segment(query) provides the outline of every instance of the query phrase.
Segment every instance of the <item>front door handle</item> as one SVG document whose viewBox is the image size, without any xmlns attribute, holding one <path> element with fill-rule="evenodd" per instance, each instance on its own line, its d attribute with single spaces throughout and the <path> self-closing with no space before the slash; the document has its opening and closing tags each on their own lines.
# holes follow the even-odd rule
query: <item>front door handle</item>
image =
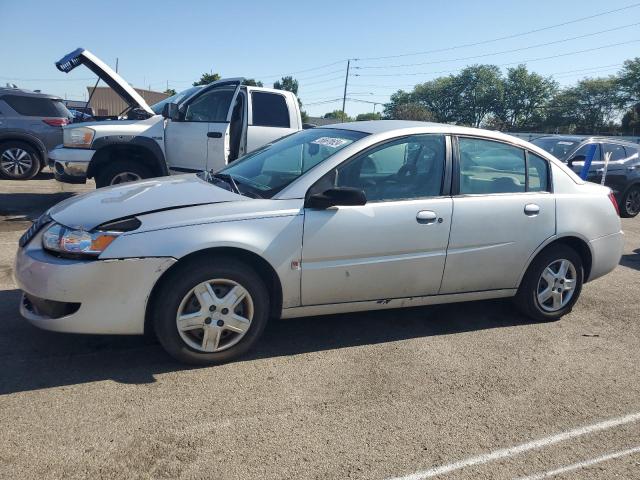
<svg viewBox="0 0 640 480">
<path fill-rule="evenodd" d="M 529 204 L 525 205 L 524 210 L 525 215 L 530 216 L 537 216 L 540 212 L 540 207 L 536 204 Z"/>
<path fill-rule="evenodd" d="M 222 138 L 222 133 L 220 132 L 208 132 L 207 135 L 208 138 Z"/>
<path fill-rule="evenodd" d="M 417 213 L 416 218 L 417 222 L 423 224 L 431 224 L 435 223 L 438 217 L 437 216 L 436 212 L 429 210 L 422 210 Z"/>
</svg>

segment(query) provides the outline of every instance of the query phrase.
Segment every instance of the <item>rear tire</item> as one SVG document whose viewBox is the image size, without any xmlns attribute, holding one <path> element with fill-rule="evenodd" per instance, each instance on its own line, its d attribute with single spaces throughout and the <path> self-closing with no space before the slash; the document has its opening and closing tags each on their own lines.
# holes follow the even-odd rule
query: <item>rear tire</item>
<svg viewBox="0 0 640 480">
<path fill-rule="evenodd" d="M 640 213 L 640 185 L 635 185 L 628 189 L 628 190 L 623 197 L 620 205 L 619 206 L 620 212 L 620 216 L 624 218 L 632 218 L 636 216 Z"/>
<path fill-rule="evenodd" d="M 238 358 L 255 345 L 265 328 L 269 314 L 269 295 L 263 281 L 253 268 L 239 260 L 217 257 L 209 259 L 199 258 L 179 266 L 164 279 L 155 296 L 153 315 L 154 329 L 161 344 L 170 355 L 181 362 L 197 365 L 208 365 L 224 363 Z"/>
<path fill-rule="evenodd" d="M 36 149 L 27 143 L 19 141 L 8 141 L 0 144 L 0 177 L 7 179 L 18 180 L 28 180 L 34 177 L 39 173 L 41 166 L 40 156 Z"/>
<path fill-rule="evenodd" d="M 132 162 L 122 161 L 116 161 L 101 168 L 96 175 L 96 187 L 98 188 L 150 178 L 153 176 L 151 172 L 146 166 Z"/>
<path fill-rule="evenodd" d="M 541 322 L 555 321 L 570 312 L 580 295 L 584 277 L 584 271 L 582 259 L 572 248 L 562 244 L 557 244 L 548 247 L 538 254 L 529 267 L 522 281 L 514 300 L 517 307 L 520 311 L 532 319 Z"/>
</svg>

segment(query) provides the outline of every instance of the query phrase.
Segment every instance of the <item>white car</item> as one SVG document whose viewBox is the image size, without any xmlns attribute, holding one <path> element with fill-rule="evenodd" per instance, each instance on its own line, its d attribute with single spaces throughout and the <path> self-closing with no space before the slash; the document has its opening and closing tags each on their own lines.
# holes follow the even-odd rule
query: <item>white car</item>
<svg viewBox="0 0 640 480">
<path fill-rule="evenodd" d="M 299 130 L 303 127 L 298 99 L 292 92 L 274 89 L 243 85 L 243 78 L 222 79 L 205 86 L 191 87 L 150 107 L 139 93 L 107 65 L 86 49 L 77 49 L 55 63 L 59 70 L 67 73 L 80 65 L 86 66 L 117 93 L 127 105 L 126 119 L 75 123 L 63 130 L 63 144 L 49 151 L 49 159 L 58 182 L 85 183 L 87 178 L 94 178 L 98 187 L 165 175 L 222 168 L 239 157 L 277 139 Z"/>
<path fill-rule="evenodd" d="M 21 238 L 15 269 L 16 282 L 23 291 L 21 314 L 36 326 L 56 331 L 101 334 L 139 334 L 153 330 L 167 351 L 181 361 L 202 364 L 228 361 L 247 351 L 258 339 L 269 318 L 282 318 L 510 297 L 525 314 L 539 321 L 556 320 L 570 311 L 580 295 L 582 284 L 614 270 L 621 256 L 624 240 L 615 200 L 608 188 L 584 182 L 556 158 L 528 142 L 500 133 L 448 125 L 395 121 L 347 123 L 301 131 L 248 155 L 221 171 L 143 181 L 107 188 L 65 201 L 44 214 Z"/>
</svg>

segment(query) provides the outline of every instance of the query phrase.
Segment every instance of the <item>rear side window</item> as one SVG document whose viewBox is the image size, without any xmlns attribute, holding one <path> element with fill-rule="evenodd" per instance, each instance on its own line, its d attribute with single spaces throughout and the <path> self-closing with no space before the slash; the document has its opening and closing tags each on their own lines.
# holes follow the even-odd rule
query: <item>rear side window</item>
<svg viewBox="0 0 640 480">
<path fill-rule="evenodd" d="M 460 166 L 460 194 L 469 194 L 516 193 L 526 191 L 525 154 L 525 150 L 506 144 L 488 140 L 471 138 L 459 138 Z"/>
<path fill-rule="evenodd" d="M 610 160 L 612 161 L 625 159 L 627 156 L 624 146 L 613 144 L 604 144 L 605 153 L 611 152 L 611 156 Z"/>
<path fill-rule="evenodd" d="M 282 95 L 255 91 L 251 93 L 252 101 L 252 115 L 253 113 L 252 125 L 258 126 L 290 128 L 289 113 L 286 103 L 286 98 Z"/>
<path fill-rule="evenodd" d="M 70 113 L 61 100 L 55 100 L 46 98 L 11 95 L 6 95 L 1 98 L 20 115 L 28 116 L 47 117 L 71 117 Z"/>
<path fill-rule="evenodd" d="M 528 182 L 529 182 L 527 191 L 542 192 L 550 191 L 548 182 L 549 174 L 548 169 L 549 169 L 547 161 L 535 154 L 529 152 L 527 157 L 528 175 Z"/>
</svg>

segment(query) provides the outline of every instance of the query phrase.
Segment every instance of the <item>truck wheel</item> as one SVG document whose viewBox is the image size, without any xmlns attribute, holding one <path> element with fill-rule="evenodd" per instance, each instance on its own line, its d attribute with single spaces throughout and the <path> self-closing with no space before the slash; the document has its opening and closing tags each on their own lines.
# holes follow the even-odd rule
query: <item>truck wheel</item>
<svg viewBox="0 0 640 480">
<path fill-rule="evenodd" d="M 98 188 L 150 178 L 153 176 L 150 170 L 144 165 L 128 162 L 120 161 L 105 166 L 100 169 L 96 176 L 96 185 Z"/>
<path fill-rule="evenodd" d="M 234 360 L 249 350 L 259 339 L 267 323 L 269 312 L 269 296 L 263 281 L 253 268 L 239 260 L 218 257 L 207 261 L 190 261 L 172 271 L 159 288 L 153 308 L 154 329 L 159 341 L 167 352 L 181 362 L 199 365 L 218 364 Z"/>
<path fill-rule="evenodd" d="M 557 244 L 548 247 L 538 254 L 529 267 L 522 281 L 514 300 L 518 309 L 534 320 L 544 322 L 557 320 L 571 311 L 581 292 L 584 273 L 582 259 L 572 248 L 562 244 Z"/>
<path fill-rule="evenodd" d="M 620 205 L 619 205 L 621 217 L 626 218 L 632 218 L 636 216 L 640 213 L 640 186 L 636 185 L 628 190 L 624 196 Z"/>
<path fill-rule="evenodd" d="M 18 141 L 9 141 L 0 144 L 0 177 L 17 180 L 27 180 L 33 178 L 40 170 L 41 164 L 38 153 L 33 147 L 26 143 Z"/>
</svg>

